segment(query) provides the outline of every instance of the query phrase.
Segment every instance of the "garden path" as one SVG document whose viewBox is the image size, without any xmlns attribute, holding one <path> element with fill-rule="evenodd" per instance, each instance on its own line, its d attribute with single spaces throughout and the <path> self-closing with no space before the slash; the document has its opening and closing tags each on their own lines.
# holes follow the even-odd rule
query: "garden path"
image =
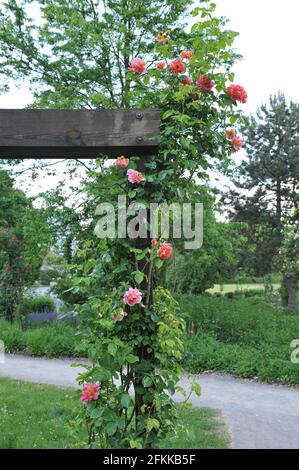
<svg viewBox="0 0 299 470">
<path fill-rule="evenodd" d="M 192 395 L 190 401 L 196 406 L 212 407 L 222 410 L 232 433 L 233 441 L 233 448 L 267 449 L 284 448 L 299 449 L 299 388 L 294 388 L 278 385 L 273 385 L 235 378 L 229 375 L 211 373 L 198 376 L 202 391 L 202 397 Z M 0 363 L 0 376 L 9 377 L 21 380 L 67 387 L 76 387 L 75 377 L 81 369 L 70 367 L 74 359 L 46 359 L 36 358 L 20 355 L 5 355 L 5 363 Z M 190 388 L 191 379 L 187 375 L 182 377 L 180 385 L 187 390 Z M 175 401 L 183 400 L 179 395 L 175 395 Z M 82 363 L 84 360 L 77 361 Z"/>
</svg>

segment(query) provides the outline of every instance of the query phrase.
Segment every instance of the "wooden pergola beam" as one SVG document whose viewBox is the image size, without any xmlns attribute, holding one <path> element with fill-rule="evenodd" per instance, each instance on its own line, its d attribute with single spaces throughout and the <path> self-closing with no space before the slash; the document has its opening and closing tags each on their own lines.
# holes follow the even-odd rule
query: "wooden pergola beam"
<svg viewBox="0 0 299 470">
<path fill-rule="evenodd" d="M 86 110 L 53 110 L 27 109 L 23 110 L 9 109 L 1 109 L 0 114 L 0 158 L 95 158 L 102 155 L 107 155 L 112 158 L 122 155 L 128 156 L 133 155 L 147 155 L 156 153 L 159 145 L 160 114 L 158 109 Z"/>
</svg>

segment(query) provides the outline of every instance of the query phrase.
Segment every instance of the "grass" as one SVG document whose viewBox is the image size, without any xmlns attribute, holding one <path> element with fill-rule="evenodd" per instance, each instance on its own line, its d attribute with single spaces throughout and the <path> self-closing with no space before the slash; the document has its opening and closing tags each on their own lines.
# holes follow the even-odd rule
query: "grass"
<svg viewBox="0 0 299 470">
<path fill-rule="evenodd" d="M 0 378 L 1 397 L 0 400 L 0 448 L 3 449 L 65 448 L 67 444 L 66 431 L 65 426 L 70 418 L 74 404 L 76 393 L 71 389 L 59 389 L 53 386 L 49 386 L 27 383 L 9 379 Z"/>
<path fill-rule="evenodd" d="M 233 283 L 231 284 L 222 284 L 224 285 L 217 284 L 212 288 L 207 290 L 207 292 L 209 292 L 213 294 L 216 293 L 220 293 L 235 292 L 240 290 L 244 291 L 249 290 L 264 290 L 264 284 L 260 283 L 245 283 L 240 285 Z M 273 283 L 273 289 L 277 291 L 278 290 L 279 290 L 280 285 L 279 283 L 275 283 L 274 285 Z"/>
<path fill-rule="evenodd" d="M 1 393 L 0 398 L 0 449 L 49 449 L 70 447 L 66 428 L 68 421 L 72 419 L 74 407 L 79 406 L 78 399 L 78 394 L 72 389 L 57 388 L 53 386 L 27 383 L 5 378 L 0 378 Z M 179 425 L 175 433 L 162 443 L 161 448 L 229 448 L 230 439 L 221 415 L 219 411 L 205 408 L 189 408 L 179 405 Z"/>
<path fill-rule="evenodd" d="M 227 427 L 219 410 L 207 408 L 191 408 L 181 407 L 179 411 L 179 422 L 184 429 L 180 429 L 180 424 L 178 428 L 177 435 L 170 436 L 164 440 L 162 448 L 171 449 L 190 449 L 194 448 L 203 449 L 224 449 L 230 447 L 230 438 L 227 429 Z"/>
<path fill-rule="evenodd" d="M 290 344 L 293 339 L 299 338 L 299 314 L 280 308 L 276 308 L 266 304 L 264 299 L 256 297 L 231 299 L 214 297 L 185 295 L 180 297 L 179 301 L 187 322 L 189 334 L 186 340 L 186 351 L 184 359 L 184 368 L 193 373 L 199 373 L 205 370 L 216 370 L 234 374 L 241 377 L 256 377 L 262 380 L 287 384 L 299 384 L 299 365 L 291 362 L 292 349 Z"/>
<path fill-rule="evenodd" d="M 63 322 L 55 322 L 23 331 L 19 325 L 10 323 L 0 318 L 0 338 L 4 343 L 6 353 L 24 352 L 30 355 L 35 356 L 55 357 L 64 356 L 76 356 L 76 343 L 75 328 L 72 326 Z"/>
</svg>

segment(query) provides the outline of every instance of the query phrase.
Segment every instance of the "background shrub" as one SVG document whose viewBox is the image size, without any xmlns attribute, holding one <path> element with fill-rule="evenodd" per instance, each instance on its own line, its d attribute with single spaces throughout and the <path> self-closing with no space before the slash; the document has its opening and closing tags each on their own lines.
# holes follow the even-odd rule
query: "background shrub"
<svg viewBox="0 0 299 470">
<path fill-rule="evenodd" d="M 72 326 L 62 321 L 58 322 L 54 322 L 50 325 L 45 325 L 24 331 L 22 329 L 20 325 L 8 323 L 6 320 L 0 319 L 0 338 L 4 343 L 6 353 L 24 352 L 31 355 L 36 356 L 56 357 L 63 356 L 74 356 L 77 354 L 76 343 L 76 329 Z"/>
<path fill-rule="evenodd" d="M 4 343 L 5 348 L 5 352 L 9 353 L 13 353 L 18 351 L 22 351 L 25 347 L 25 341 L 23 333 L 21 327 L 17 323 L 13 324 L 3 319 L 0 319 L 0 338 Z"/>
<path fill-rule="evenodd" d="M 290 358 L 292 350 L 290 344 L 292 340 L 299 337 L 299 315 L 283 308 L 274 308 L 268 305 L 259 297 L 232 299 L 201 296 L 185 295 L 178 298 L 187 324 L 186 351 L 183 361 L 185 369 L 193 373 L 198 373 L 204 370 L 219 370 L 243 377 L 257 377 L 263 380 L 292 384 L 299 384 L 299 364 L 292 364 Z"/>
<path fill-rule="evenodd" d="M 52 268 L 54 269 L 41 270 L 39 274 L 38 281 L 42 286 L 48 286 L 53 282 L 55 281 L 62 275 L 61 270 Z"/>
<path fill-rule="evenodd" d="M 46 295 L 42 295 L 40 296 L 29 296 L 24 298 L 20 307 L 20 311 L 21 315 L 25 316 L 32 313 L 55 312 L 56 308 L 55 301 L 50 296 Z"/>
<path fill-rule="evenodd" d="M 76 354 L 75 347 L 76 347 L 75 340 L 75 332 L 74 328 L 63 323 L 56 323 L 54 324 L 32 329 L 26 332 L 26 350 L 28 354 L 36 356 L 56 357 L 61 356 L 71 356 Z"/>
</svg>

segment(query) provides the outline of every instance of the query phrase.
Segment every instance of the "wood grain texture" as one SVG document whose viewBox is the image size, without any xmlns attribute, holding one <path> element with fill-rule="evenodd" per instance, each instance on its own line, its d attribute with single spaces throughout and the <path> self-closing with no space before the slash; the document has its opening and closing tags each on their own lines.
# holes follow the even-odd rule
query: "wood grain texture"
<svg viewBox="0 0 299 470">
<path fill-rule="evenodd" d="M 103 110 L 41 110 L 37 109 L 27 110 L 17 110 L 1 109 L 0 114 L 0 158 L 57 158 L 61 157 L 80 158 L 95 158 L 103 154 L 112 157 L 116 157 L 122 154 L 128 156 L 133 155 L 152 154 L 156 152 L 159 144 L 160 114 L 158 109 Z M 138 120 L 137 116 L 141 114 L 143 118 Z"/>
</svg>

